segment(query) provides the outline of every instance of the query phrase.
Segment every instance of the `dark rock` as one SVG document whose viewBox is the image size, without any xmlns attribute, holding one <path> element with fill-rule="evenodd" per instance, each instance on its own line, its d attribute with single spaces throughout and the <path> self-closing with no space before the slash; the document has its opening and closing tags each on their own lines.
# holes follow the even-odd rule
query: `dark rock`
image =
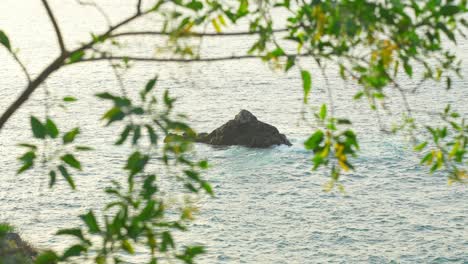
<svg viewBox="0 0 468 264">
<path fill-rule="evenodd" d="M 195 141 L 198 142 L 214 145 L 223 145 L 227 146 L 236 145 L 240 145 L 253 148 L 265 148 L 276 145 L 286 145 L 291 146 L 291 144 L 284 134 L 280 134 L 277 128 L 271 125 L 259 121 L 253 114 L 246 110 L 241 110 L 235 117 L 234 119 L 229 121 L 225 124 L 210 133 L 199 133 Z"/>
<path fill-rule="evenodd" d="M 33 263 L 34 258 L 37 256 L 37 251 L 34 249 L 20 237 L 17 233 L 9 232 L 10 233 L 0 234 L 0 263 L 10 264 L 11 263 Z"/>
</svg>

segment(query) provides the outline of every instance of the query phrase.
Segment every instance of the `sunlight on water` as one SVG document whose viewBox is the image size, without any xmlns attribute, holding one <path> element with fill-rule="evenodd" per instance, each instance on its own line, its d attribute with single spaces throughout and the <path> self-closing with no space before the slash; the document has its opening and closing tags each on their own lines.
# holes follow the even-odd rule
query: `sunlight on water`
<svg viewBox="0 0 468 264">
<path fill-rule="evenodd" d="M 302 148 L 302 143 L 313 129 L 299 122 L 302 96 L 298 72 L 275 73 L 259 61 L 233 62 L 213 64 L 169 65 L 140 64 L 134 67 L 126 76 L 125 83 L 130 87 L 141 87 L 145 81 L 156 73 L 161 74 L 160 89 L 168 88 L 179 100 L 176 109 L 190 116 L 191 124 L 199 131 L 210 131 L 232 118 L 241 109 L 248 109 L 261 120 L 274 125 L 291 140 L 293 146 L 259 150 L 247 149 L 242 147 L 214 148 L 203 145 L 196 145 L 197 155 L 210 160 L 213 165 L 207 176 L 213 184 L 217 197 L 200 201 L 201 212 L 188 233 L 178 237 L 181 242 L 205 244 L 208 252 L 199 263 L 326 263 L 468 263 L 468 190 L 463 186 L 448 187 L 445 175 L 429 175 L 425 169 L 417 166 L 418 160 L 401 138 L 377 133 L 376 115 L 364 104 L 350 101 L 356 90 L 354 84 L 345 84 L 332 72 L 328 78 L 335 90 L 338 116 L 350 115 L 361 136 L 361 155 L 356 162 L 357 171 L 345 175 L 344 179 L 347 195 L 323 192 L 322 186 L 327 180 L 326 171 L 311 172 L 311 154 Z M 106 201 L 102 190 L 113 179 L 124 179 L 118 174 L 125 150 L 102 146 L 113 140 L 114 128 L 102 129 L 96 113 L 102 113 L 106 107 L 96 103 L 93 94 L 100 89 L 114 90 L 116 83 L 106 62 L 67 68 L 54 75 L 47 83 L 56 99 L 70 94 L 81 98 L 66 113 L 56 106 L 53 111 L 59 124 L 68 128 L 80 124 L 83 128 L 82 143 L 98 146 L 94 156 L 82 157 L 87 169 L 76 179 L 80 192 L 71 192 L 62 182 L 53 190 L 49 190 L 42 171 L 16 176 L 18 150 L 15 144 L 29 138 L 27 115 L 42 113 L 43 95 L 41 91 L 14 117 L 1 134 L 0 220 L 15 224 L 27 240 L 38 247 L 60 249 L 69 244 L 69 240 L 52 236 L 58 229 L 78 223 L 76 216 L 88 208 L 98 208 Z M 21 57 L 37 72 L 57 54 L 56 43 L 39 1 L 1 0 L 0 27 L 10 34 L 12 41 L 21 51 Z M 54 1 L 64 27 L 64 33 L 70 44 L 89 36 L 89 32 L 104 29 L 103 21 L 89 9 L 79 9 L 73 1 Z M 416 109 L 440 110 L 448 102 L 466 116 L 467 112 L 468 85 L 465 79 L 454 82 L 452 94 L 448 99 L 442 88 L 429 84 L 410 100 Z M 4 109 L 25 85 L 19 68 L 0 49 L 0 108 Z M 249 38 L 227 40 L 206 40 L 203 50 L 207 55 L 218 55 L 227 50 L 243 52 L 251 43 Z M 104 5 L 110 9 L 114 20 L 128 13 L 126 1 L 105 0 Z M 310 103 L 316 105 L 326 98 L 323 79 L 316 75 Z M 151 50 L 152 39 L 144 37 L 138 46 L 129 48 L 141 52 Z M 395 98 L 392 105 L 395 114 L 399 111 L 402 102 Z M 460 56 L 466 58 L 467 42 L 460 44 Z M 387 117 L 384 121 L 390 125 L 393 119 Z M 463 75 L 468 75 L 466 61 Z M 408 80 L 401 80 L 406 85 L 413 85 Z"/>
</svg>

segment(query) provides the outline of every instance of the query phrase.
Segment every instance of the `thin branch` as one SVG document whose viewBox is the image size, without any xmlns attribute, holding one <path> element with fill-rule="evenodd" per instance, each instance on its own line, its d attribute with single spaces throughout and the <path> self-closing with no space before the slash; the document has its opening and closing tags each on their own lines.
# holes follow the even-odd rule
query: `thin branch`
<svg viewBox="0 0 468 264">
<path fill-rule="evenodd" d="M 136 10 L 137 8 L 137 14 L 140 14 L 141 12 L 142 0 L 138 0 Z"/>
<path fill-rule="evenodd" d="M 0 118 L 0 131 L 5 124 L 14 113 L 27 101 L 32 93 L 39 87 L 41 83 L 43 83 L 45 79 L 62 66 L 65 60 L 68 56 L 67 54 L 63 54 L 56 59 L 45 69 L 31 82 L 28 85 L 21 95 L 17 98 L 15 102 L 10 105 Z"/>
<path fill-rule="evenodd" d="M 257 55 L 240 55 L 226 56 L 203 58 L 194 58 L 190 59 L 182 58 L 156 58 L 148 57 L 126 56 L 110 56 L 104 54 L 103 56 L 91 58 L 86 58 L 79 61 L 76 63 L 85 62 L 89 62 L 105 60 L 127 60 L 131 61 L 152 62 L 171 62 L 178 63 L 205 62 L 226 61 L 233 60 L 254 59 L 263 58 L 263 56 Z M 294 56 L 303 57 L 310 56 L 310 54 L 298 54 Z"/>
<path fill-rule="evenodd" d="M 224 61 L 231 60 L 248 59 L 261 58 L 260 56 L 254 55 L 241 55 L 237 56 L 216 57 L 210 58 L 196 58 L 192 59 L 176 58 L 154 58 L 150 57 L 122 56 L 104 56 L 93 58 L 88 58 L 80 60 L 79 62 L 89 62 L 105 60 L 128 60 L 144 62 L 181 62 L 185 63 L 192 62 L 203 62 Z"/>
<path fill-rule="evenodd" d="M 16 62 L 17 62 L 20 67 L 25 75 L 28 81 L 29 84 L 30 82 L 31 84 L 32 80 L 31 76 L 26 67 L 19 58 L 15 52 L 11 52 L 11 54 Z"/>
<path fill-rule="evenodd" d="M 66 53 L 66 50 L 62 34 L 60 30 L 59 26 L 53 13 L 47 1 L 48 0 L 42 0 L 42 1 L 50 19 L 52 23 L 57 36 L 58 41 L 60 48 L 62 54 Z"/>
<path fill-rule="evenodd" d="M 34 91 L 53 73 L 59 69 L 64 65 L 66 60 L 70 54 L 77 52 L 86 50 L 90 48 L 95 44 L 96 44 L 95 40 L 92 40 L 80 47 L 70 52 L 68 52 L 64 49 L 59 57 L 58 57 L 48 66 L 33 80 L 28 84 L 26 88 L 21 94 L 6 110 L 0 117 L 0 131 L 6 123 L 11 117 L 29 98 Z M 131 22 L 137 18 L 152 12 L 149 10 L 140 14 L 136 14 L 131 16 L 117 24 L 111 27 L 104 33 L 99 36 L 100 38 L 104 38 L 109 36 L 113 31 Z M 48 6 L 46 0 L 42 1 Z M 58 33 L 59 39 L 62 39 L 60 34 Z"/>
<path fill-rule="evenodd" d="M 109 27 L 111 27 L 112 23 L 109 16 L 107 14 L 97 3 L 93 2 L 85 2 L 81 0 L 77 0 L 77 2 L 79 5 L 86 6 L 91 6 L 95 8 L 104 18 Z"/>
<path fill-rule="evenodd" d="M 194 32 L 188 32 L 180 33 L 179 36 L 192 37 L 218 37 L 237 36 L 254 35 L 262 33 L 258 31 L 242 31 L 240 32 L 234 32 L 216 33 Z M 132 32 L 123 32 L 114 34 L 109 36 L 109 38 L 113 38 L 125 36 L 135 36 L 139 35 L 148 36 L 170 36 L 176 34 L 172 32 L 152 31 L 134 31 Z M 290 29 L 278 29 L 271 31 L 274 33 L 286 32 Z"/>
</svg>

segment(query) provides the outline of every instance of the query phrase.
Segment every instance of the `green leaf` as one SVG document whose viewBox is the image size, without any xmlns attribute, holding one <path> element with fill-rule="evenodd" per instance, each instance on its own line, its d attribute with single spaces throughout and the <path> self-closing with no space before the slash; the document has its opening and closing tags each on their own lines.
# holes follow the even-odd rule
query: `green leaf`
<svg viewBox="0 0 468 264">
<path fill-rule="evenodd" d="M 145 126 L 147 130 L 150 141 L 152 145 L 156 145 L 157 143 L 157 136 L 153 128 L 149 125 L 145 125 Z"/>
<path fill-rule="evenodd" d="M 414 150 L 419 152 L 420 151 L 426 147 L 428 143 L 426 142 L 424 142 L 414 147 Z"/>
<path fill-rule="evenodd" d="M 337 119 L 337 123 L 340 124 L 349 125 L 353 123 L 349 120 L 347 119 Z"/>
<path fill-rule="evenodd" d="M 156 77 L 152 79 L 148 81 L 148 82 L 145 87 L 145 94 L 149 93 L 155 86 L 157 82 L 158 78 L 159 77 Z"/>
<path fill-rule="evenodd" d="M 28 148 L 32 150 L 36 150 L 37 148 L 37 146 L 32 144 L 24 143 L 19 143 L 21 144 L 16 144 L 19 146 Z"/>
<path fill-rule="evenodd" d="M 11 46 L 10 41 L 8 37 L 4 32 L 5 31 L 0 30 L 0 44 L 1 44 L 10 51 L 11 51 Z"/>
<path fill-rule="evenodd" d="M 91 147 L 85 146 L 77 146 L 76 145 L 75 150 L 80 151 L 90 151 L 95 150 Z"/>
<path fill-rule="evenodd" d="M 30 119 L 32 130 L 34 137 L 37 138 L 44 139 L 46 135 L 47 131 L 46 128 L 36 117 L 32 116 L 31 115 Z"/>
<path fill-rule="evenodd" d="M 59 132 L 59 131 L 57 127 L 53 121 L 51 119 L 47 118 L 46 122 L 45 127 L 47 131 L 47 134 L 52 138 L 56 138 L 58 136 Z"/>
<path fill-rule="evenodd" d="M 202 188 L 210 195 L 214 195 L 214 193 L 212 187 L 208 182 L 204 181 L 201 184 Z"/>
<path fill-rule="evenodd" d="M 87 249 L 82 245 L 78 244 L 73 246 L 72 246 L 65 251 L 61 258 L 62 261 L 66 260 L 71 257 L 73 257 L 80 256 L 82 253 L 87 251 Z"/>
<path fill-rule="evenodd" d="M 404 65 L 404 69 L 407 75 L 411 77 L 412 77 L 413 71 L 412 67 L 409 63 L 405 62 L 404 61 L 403 67 Z"/>
<path fill-rule="evenodd" d="M 89 233 L 94 234 L 96 234 L 100 232 L 100 229 L 94 214 L 92 210 L 91 210 L 86 214 L 80 216 L 80 217 L 84 222 L 88 228 Z"/>
<path fill-rule="evenodd" d="M 446 16 L 452 16 L 460 12 L 460 8 L 458 6 L 452 5 L 444 5 L 440 10 L 441 15 Z"/>
<path fill-rule="evenodd" d="M 56 181 L 56 172 L 54 170 L 50 170 L 52 171 L 49 171 L 49 188 L 50 188 L 54 187 L 52 186 L 55 185 Z"/>
<path fill-rule="evenodd" d="M 83 235 L 82 230 L 78 228 L 75 228 L 71 229 L 62 229 L 57 232 L 56 235 L 68 235 L 76 237 L 83 241 L 85 241 L 86 240 Z"/>
<path fill-rule="evenodd" d="M 285 68 L 285 72 L 289 71 L 295 64 L 296 57 L 294 56 L 288 56 L 287 59 L 286 67 Z"/>
<path fill-rule="evenodd" d="M 207 160 L 203 160 L 199 162 L 198 165 L 201 169 L 206 169 L 210 166 L 209 165 Z"/>
<path fill-rule="evenodd" d="M 75 138 L 80 132 L 79 128 L 75 128 L 65 134 L 63 137 L 63 142 L 64 144 L 68 144 L 74 142 Z"/>
<path fill-rule="evenodd" d="M 217 33 L 220 33 L 222 31 L 221 28 L 216 19 L 212 19 L 211 22 L 213 26 Z"/>
<path fill-rule="evenodd" d="M 59 259 L 59 258 L 55 252 L 51 251 L 45 251 L 41 253 L 40 254 L 40 255 L 36 257 L 35 264 L 54 264 L 58 263 Z"/>
<path fill-rule="evenodd" d="M 311 76 L 309 72 L 302 69 L 301 74 L 303 84 L 304 98 L 304 103 L 307 103 L 309 92 L 310 94 L 311 86 Z"/>
<path fill-rule="evenodd" d="M 78 100 L 79 99 L 74 98 L 76 97 L 66 96 L 68 97 L 64 97 L 63 100 L 63 101 L 68 102 L 74 102 Z"/>
<path fill-rule="evenodd" d="M 136 151 L 128 158 L 127 163 L 125 167 L 125 169 L 130 171 L 130 175 L 134 175 L 142 171 L 146 165 L 149 159 L 150 158 L 146 155 L 142 155 L 139 151 Z"/>
<path fill-rule="evenodd" d="M 364 95 L 364 92 L 360 91 L 361 92 L 356 93 L 353 98 L 354 100 L 358 100 L 359 99 Z"/>
<path fill-rule="evenodd" d="M 110 94 L 111 93 L 105 92 L 103 93 L 99 93 L 95 95 L 96 97 L 107 100 L 116 100 L 118 97 L 115 96 Z"/>
<path fill-rule="evenodd" d="M 166 231 L 162 233 L 162 239 L 161 248 L 161 252 L 165 252 L 167 251 L 169 246 L 174 249 L 175 245 L 171 235 L 168 231 Z"/>
<path fill-rule="evenodd" d="M 72 177 L 71 176 L 68 172 L 68 170 L 62 165 L 60 165 L 57 167 L 62 175 L 68 183 L 73 190 L 77 189 L 76 188 L 75 184 Z"/>
<path fill-rule="evenodd" d="M 68 63 L 71 64 L 79 61 L 84 57 L 85 53 L 83 50 L 78 50 L 80 51 L 77 51 L 71 54 L 69 58 Z"/>
<path fill-rule="evenodd" d="M 326 104 L 322 104 L 319 115 L 320 120 L 324 121 L 326 117 L 327 113 L 327 109 Z"/>
<path fill-rule="evenodd" d="M 186 5 L 186 7 L 193 10 L 198 11 L 202 9 L 203 9 L 203 3 L 199 1 L 192 0 L 191 2 Z"/>
<path fill-rule="evenodd" d="M 134 254 L 135 252 L 131 244 L 128 240 L 122 240 L 122 249 L 123 249 L 130 254 Z"/>
<path fill-rule="evenodd" d="M 237 12 L 237 16 L 239 17 L 244 16 L 249 13 L 248 6 L 249 8 L 249 4 L 248 0 L 239 0 L 240 4 L 238 9 Z"/>
<path fill-rule="evenodd" d="M 34 160 L 37 158 L 36 154 L 33 150 L 28 152 L 27 152 L 20 157 L 19 160 L 23 162 L 23 166 L 17 171 L 17 174 L 20 174 L 25 171 L 32 168 L 34 164 Z"/>
<path fill-rule="evenodd" d="M 103 115 L 102 119 L 107 119 L 108 121 L 107 125 L 109 125 L 114 122 L 117 121 L 121 120 L 125 118 L 125 114 L 121 109 L 120 107 L 114 107 L 109 110 Z"/>
<path fill-rule="evenodd" d="M 306 149 L 312 150 L 316 149 L 323 140 L 324 138 L 324 133 L 320 130 L 317 131 L 305 141 L 304 145 Z"/>
<path fill-rule="evenodd" d="M 116 144 L 114 145 L 121 145 L 125 142 L 128 137 L 130 133 L 133 130 L 133 126 L 131 125 L 127 125 L 120 135 L 120 139 L 114 143 Z"/>
<path fill-rule="evenodd" d="M 132 139 L 132 143 L 133 145 L 137 145 L 138 142 L 140 138 L 141 134 L 141 128 L 140 126 L 136 126 L 134 130 L 133 138 Z"/>
<path fill-rule="evenodd" d="M 66 154 L 61 157 L 62 162 L 63 161 L 70 166 L 76 169 L 80 170 L 82 169 L 81 164 L 72 154 Z"/>
</svg>

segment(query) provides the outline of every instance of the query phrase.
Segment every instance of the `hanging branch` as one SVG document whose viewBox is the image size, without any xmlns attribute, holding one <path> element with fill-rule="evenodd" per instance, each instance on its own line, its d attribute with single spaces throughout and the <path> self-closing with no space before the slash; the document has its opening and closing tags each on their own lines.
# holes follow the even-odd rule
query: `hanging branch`
<svg viewBox="0 0 468 264">
<path fill-rule="evenodd" d="M 42 1 L 53 26 L 57 37 L 60 49 L 62 54 L 66 53 L 66 50 L 62 34 L 60 28 L 52 11 L 47 1 L 48 0 L 42 0 Z"/>
</svg>

